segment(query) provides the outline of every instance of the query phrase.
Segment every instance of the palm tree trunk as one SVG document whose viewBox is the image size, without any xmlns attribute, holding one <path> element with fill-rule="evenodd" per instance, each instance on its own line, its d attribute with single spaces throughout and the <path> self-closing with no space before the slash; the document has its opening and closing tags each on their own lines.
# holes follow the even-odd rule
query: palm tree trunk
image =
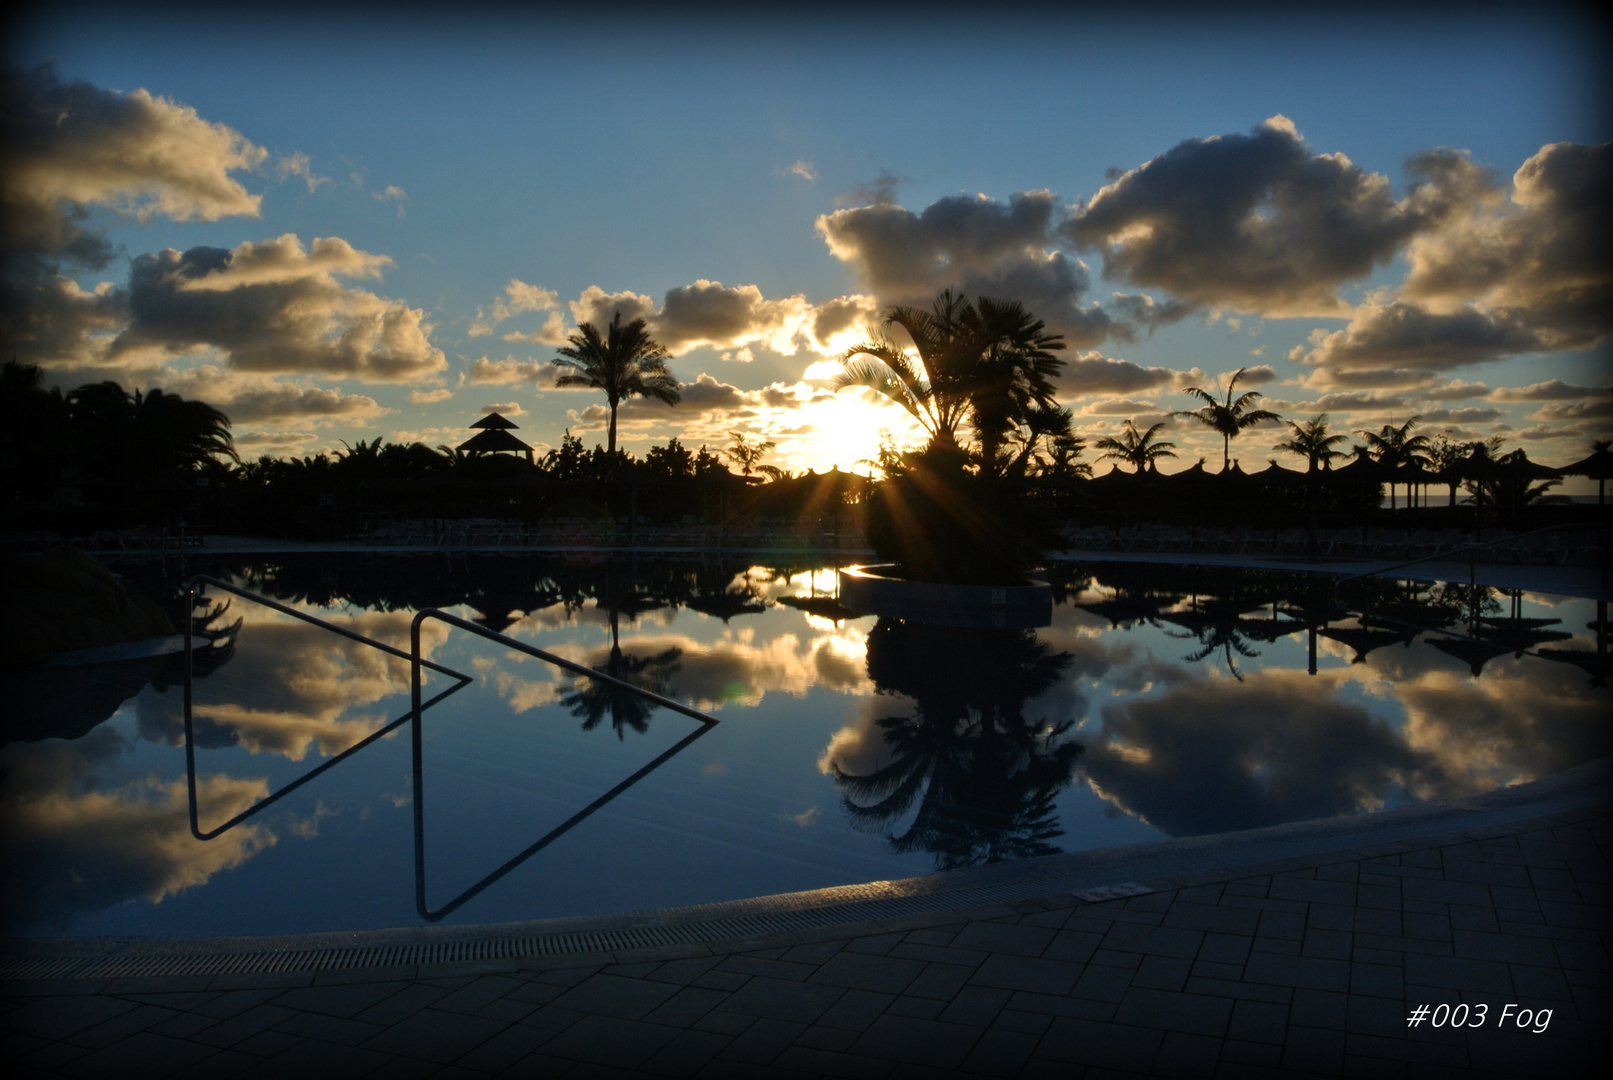
<svg viewBox="0 0 1613 1080">
<path fill-rule="evenodd" d="M 614 463 L 614 455 L 616 447 L 617 425 L 617 413 L 618 403 L 613 400 L 609 402 L 608 440 L 607 449 L 610 458 Z"/>
<path fill-rule="evenodd" d="M 1230 437 L 1224 434 L 1223 436 L 1224 446 L 1223 472 L 1228 471 L 1230 466 Z"/>
</svg>

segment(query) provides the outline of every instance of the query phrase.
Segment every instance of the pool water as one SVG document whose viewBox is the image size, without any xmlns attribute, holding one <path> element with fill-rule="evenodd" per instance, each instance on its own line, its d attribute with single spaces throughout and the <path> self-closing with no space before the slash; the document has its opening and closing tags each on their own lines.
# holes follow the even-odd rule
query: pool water
<svg viewBox="0 0 1613 1080">
<path fill-rule="evenodd" d="M 437 620 L 421 627 L 424 656 L 471 679 L 424 710 L 415 742 L 408 662 L 218 589 L 196 622 L 213 640 L 198 656 L 193 693 L 195 806 L 201 841 L 191 835 L 182 669 L 175 658 L 8 676 L 10 707 L 31 711 L 0 753 L 6 931 L 18 935 L 168 935 L 260 934 L 520 920 L 681 905 L 913 875 L 980 863 L 1372 811 L 1537 779 L 1609 753 L 1605 604 L 1458 584 L 1353 582 L 1336 602 L 1330 579 L 1254 570 L 1102 564 L 1051 567 L 1057 600 L 1051 625 L 1037 630 L 955 629 L 860 616 L 837 607 L 833 567 L 631 561 L 582 565 L 533 559 L 347 556 L 188 565 L 362 635 L 407 649 L 413 612 L 432 606 L 690 705 L 718 721 L 708 727 Z M 125 568 L 130 581 L 176 605 L 181 581 L 150 566 Z M 383 736 L 291 790 L 314 769 L 395 723 Z M 428 671 L 427 700 L 456 682 Z"/>
</svg>

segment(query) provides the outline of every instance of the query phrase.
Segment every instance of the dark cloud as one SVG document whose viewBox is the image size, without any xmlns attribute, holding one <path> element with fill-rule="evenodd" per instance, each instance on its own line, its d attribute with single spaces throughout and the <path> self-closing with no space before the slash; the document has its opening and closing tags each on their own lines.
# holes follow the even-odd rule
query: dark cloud
<svg viewBox="0 0 1613 1080">
<path fill-rule="evenodd" d="M 1421 415 L 1423 421 L 1430 424 L 1439 423 L 1476 424 L 1499 420 L 1503 414 L 1498 409 L 1473 406 L 1453 409 L 1443 408 L 1424 411 Z"/>
<path fill-rule="evenodd" d="M 1067 360 L 1059 381 L 1061 391 L 1066 395 L 1127 394 L 1140 392 L 1171 383 L 1176 373 L 1164 367 L 1145 367 L 1126 360 L 1106 357 L 1093 349 Z"/>
<path fill-rule="evenodd" d="M 1421 778 L 1434 766 L 1428 755 L 1412 750 L 1388 724 L 1374 718 L 1361 704 L 1326 693 L 1303 673 L 1266 671 L 1244 680 L 1198 680 L 1171 689 L 1160 696 L 1105 707 L 1102 739 L 1089 743 L 1082 770 L 1108 798 L 1171 835 L 1211 834 L 1355 812 L 1380 806 L 1398 783 Z"/>
<path fill-rule="evenodd" d="M 1507 402 L 1574 400 L 1589 398 L 1608 392 L 1605 387 L 1601 389 L 1566 383 L 1558 378 L 1517 388 L 1500 387 L 1489 394 L 1491 400 Z"/>
<path fill-rule="evenodd" d="M 873 181 L 860 182 L 836 197 L 835 202 L 843 206 L 885 205 L 895 204 L 898 186 L 906 179 L 881 169 Z"/>
<path fill-rule="evenodd" d="M 0 139 L 6 149 L 0 172 L 0 241 L 8 256 L 27 253 L 63 258 L 91 267 L 105 266 L 112 250 L 100 234 L 86 227 L 88 207 L 104 207 L 145 218 L 156 213 L 178 221 L 212 221 L 228 215 L 257 216 L 261 196 L 251 195 L 229 174 L 258 166 L 267 154 L 230 128 L 201 119 L 195 110 L 140 90 L 122 94 L 78 81 L 63 82 L 53 66 L 46 65 L 25 73 L 9 68 L 0 73 Z"/>
<path fill-rule="evenodd" d="M 1428 212 L 1394 198 L 1384 177 L 1363 171 L 1339 154 L 1312 154 L 1288 119 L 1277 116 L 1248 133 L 1187 140 L 1103 188 L 1058 228 L 1076 246 L 1102 252 L 1105 277 L 1166 291 L 1183 303 L 1283 316 L 1337 314 L 1347 310 L 1335 290 L 1387 263 L 1428 217 Z"/>
<path fill-rule="evenodd" d="M 1613 143 L 1593 147 L 1559 142 L 1542 148 L 1519 168 L 1508 185 L 1455 150 L 1432 151 L 1413 160 L 1407 168 L 1424 179 L 1424 192 L 1438 192 L 1441 209 L 1405 250 L 1412 268 L 1397 298 L 1358 307 L 1344 331 L 1313 331 L 1308 349 L 1295 349 L 1290 358 L 1322 367 L 1366 373 L 1405 370 L 1437 371 L 1529 353 L 1589 348 L 1613 333 L 1613 217 L 1605 193 L 1613 184 Z"/>
<path fill-rule="evenodd" d="M 835 257 L 854 266 L 860 277 L 881 301 L 926 304 L 944 287 L 959 287 L 966 293 L 1016 298 L 1076 346 L 1095 344 L 1109 334 L 1112 318 L 1096 306 L 1080 306 L 1090 284 L 1082 266 L 1056 250 L 1051 227 L 1060 202 L 1051 191 L 1017 192 L 1005 204 L 984 196 L 944 196 L 917 214 L 890 202 L 844 209 L 820 216 L 816 225 Z"/>
<path fill-rule="evenodd" d="M 338 283 L 337 276 L 375 277 L 388 259 L 359 251 L 337 238 L 316 239 L 310 251 L 290 234 L 262 243 L 245 243 L 231 250 L 198 246 L 183 253 L 170 249 L 136 258 L 132 263 L 129 294 L 132 319 L 110 348 L 112 358 L 180 354 L 200 348 L 219 349 L 236 370 L 270 373 L 317 373 L 377 382 L 405 382 L 445 368 L 444 354 L 430 344 L 423 311 Z"/>
</svg>

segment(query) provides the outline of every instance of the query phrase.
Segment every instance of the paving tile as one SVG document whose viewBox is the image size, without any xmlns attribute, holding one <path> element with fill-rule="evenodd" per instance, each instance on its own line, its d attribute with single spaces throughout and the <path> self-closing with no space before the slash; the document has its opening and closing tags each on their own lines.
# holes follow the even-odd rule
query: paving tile
<svg viewBox="0 0 1613 1080">
<path fill-rule="evenodd" d="M 540 1052 L 547 1056 L 624 1069 L 636 1069 L 655 1053 L 672 1041 L 680 1033 L 677 1028 L 613 1016 L 589 1015 L 542 1045 Z"/>
<path fill-rule="evenodd" d="M 1229 1038 L 1222 1043 L 1220 1064 L 1216 1076 L 1244 1076 L 1249 1074 L 1251 1067 L 1276 1070 L 1280 1064 L 1282 1051 L 1280 1044 L 1241 1041 Z"/>
<path fill-rule="evenodd" d="M 698 1019 L 692 1026 L 694 1029 L 717 1032 L 722 1034 L 735 1035 L 742 1033 L 757 1022 L 757 1018 L 715 1010 Z"/>
<path fill-rule="evenodd" d="M 648 1021 L 680 1027 L 687 1027 L 712 1010 L 720 1006 L 728 997 L 727 993 L 695 987 L 682 987 L 642 1018 Z"/>
<path fill-rule="evenodd" d="M 955 947 L 978 950 L 992 953 L 1034 957 L 1041 956 L 1058 932 L 1050 927 L 982 922 L 968 924 L 952 942 Z"/>
<path fill-rule="evenodd" d="M 378 1025 L 343 1018 L 307 1012 L 297 1012 L 274 1026 L 273 1030 L 307 1039 L 314 1039 L 347 1045 L 358 1045 L 386 1030 Z"/>
<path fill-rule="evenodd" d="M 828 960 L 841 950 L 847 941 L 837 938 L 805 943 L 786 950 L 781 958 L 789 962 L 812 964 L 821 964 Z"/>
<path fill-rule="evenodd" d="M 234 1047 L 247 1038 L 274 1027 L 295 1014 L 293 1010 L 270 1004 L 262 1004 L 254 1007 L 226 1020 L 221 1021 L 191 1037 L 192 1041 L 218 1048 Z"/>
<path fill-rule="evenodd" d="M 1115 1018 L 1116 1023 L 1218 1037 L 1225 1035 L 1234 1003 L 1230 1000 L 1193 994 L 1176 993 L 1135 986 L 1125 994 Z"/>
<path fill-rule="evenodd" d="M 723 959 L 712 974 L 719 972 L 751 976 L 761 975 L 776 979 L 803 981 L 815 972 L 817 966 L 742 954 L 729 956 Z"/>
<path fill-rule="evenodd" d="M 773 1019 L 809 1023 L 816 1022 L 845 991 L 836 987 L 759 977 L 752 979 L 728 998 L 722 1006 L 723 1011 Z"/>
<path fill-rule="evenodd" d="M 760 1065 L 769 1064 L 793 1044 L 808 1025 L 769 1018 L 759 1018 L 732 1041 L 719 1053 L 718 1057 Z"/>
<path fill-rule="evenodd" d="M 1103 940 L 1103 935 L 1087 931 L 1065 929 L 1058 931 L 1041 955 L 1046 958 L 1081 963 L 1088 962 Z"/>
<path fill-rule="evenodd" d="M 796 1045 L 839 1052 L 845 1052 L 856 1040 L 860 1032 L 842 1028 L 814 1025 L 809 1027 L 796 1038 Z"/>
<path fill-rule="evenodd" d="M 1162 1077 L 1174 1077 L 1193 1080 L 1213 1074 L 1221 1055 L 1222 1039 L 1171 1031 L 1166 1034 L 1164 1041 L 1155 1058 L 1150 1075 Z"/>
<path fill-rule="evenodd" d="M 1199 960 L 1221 963 L 1243 965 L 1250 951 L 1251 938 L 1245 935 L 1217 933 L 1205 933 L 1197 956 Z"/>
<path fill-rule="evenodd" d="M 505 1023 L 487 1018 L 427 1009 L 415 1015 L 409 1023 L 393 1025 L 364 1043 L 363 1048 L 448 1064 L 507 1027 Z"/>
<path fill-rule="evenodd" d="M 1239 908 L 1186 903 L 1172 905 L 1162 925 L 1175 928 L 1247 935 L 1255 933 L 1258 923 L 1260 911 Z"/>
<path fill-rule="evenodd" d="M 903 996 L 892 1002 L 886 1010 L 886 1015 L 902 1016 L 930 1020 L 935 1019 L 942 1011 L 947 1003 L 943 1000 Z"/>
<path fill-rule="evenodd" d="M 972 984 L 1039 993 L 1065 994 L 1071 990 L 1082 973 L 1082 966 L 1064 961 L 1017 956 L 993 955 L 969 978 Z"/>
<path fill-rule="evenodd" d="M 1344 1030 L 1347 1018 L 1348 995 L 1344 993 L 1306 989 L 1299 989 L 1294 992 L 1289 1023 L 1300 1026 Z"/>
<path fill-rule="evenodd" d="M 847 943 L 846 948 L 854 951 L 884 955 L 901 943 L 904 933 L 891 933 L 860 936 Z"/>
<path fill-rule="evenodd" d="M 354 1019 L 386 1025 L 396 1024 L 421 1011 L 452 991 L 441 988 L 429 986 L 423 983 L 415 983 L 354 1015 Z"/>
<path fill-rule="evenodd" d="M 481 976 L 470 983 L 455 990 L 432 1004 L 433 1008 L 449 1012 L 474 1013 L 490 1002 L 500 998 L 524 985 L 524 980 L 501 975 Z"/>
<path fill-rule="evenodd" d="M 1349 965 L 1346 961 L 1299 956 L 1285 956 L 1266 953 L 1255 953 L 1250 957 L 1245 970 L 1245 979 L 1252 983 L 1331 990 L 1345 990 L 1349 984 Z"/>
<path fill-rule="evenodd" d="M 403 982 L 375 982 L 330 986 L 314 986 L 289 989 L 275 995 L 271 1000 L 277 1005 L 287 1008 L 342 1017 L 352 1017 L 406 988 L 410 984 Z"/>
<path fill-rule="evenodd" d="M 892 1061 L 801 1046 L 792 1046 L 782 1053 L 775 1063 L 776 1068 L 794 1071 L 801 1075 L 843 1077 L 857 1080 L 878 1080 L 892 1071 Z"/>
<path fill-rule="evenodd" d="M 1242 1000 L 1234 1003 L 1230 1021 L 1226 1033 L 1228 1038 L 1242 1041 L 1280 1045 L 1285 1041 L 1290 1009 L 1288 1005 Z"/>
<path fill-rule="evenodd" d="M 1183 988 L 1193 966 L 1191 961 L 1172 956 L 1147 955 L 1133 975 L 1131 985 L 1179 992 Z M 1238 969 L 1232 968 L 1230 975 L 1235 979 L 1238 974 Z"/>
<path fill-rule="evenodd" d="M 168 1077 L 177 1070 L 194 1064 L 217 1052 L 214 1047 L 146 1032 L 140 1032 L 115 1044 L 98 1049 L 58 1066 L 59 1075 L 97 1080 L 112 1076 L 134 1080 Z"/>
<path fill-rule="evenodd" d="M 646 1060 L 641 1067 L 643 1073 L 676 1077 L 692 1076 L 705 1066 L 733 1040 L 731 1036 L 705 1031 L 681 1031 Z"/>
<path fill-rule="evenodd" d="M 1349 991 L 1353 994 L 1393 999 L 1404 1001 L 1405 987 L 1402 968 L 1357 962 L 1351 966 Z"/>
<path fill-rule="evenodd" d="M 662 963 L 647 978 L 654 981 L 681 984 L 689 984 L 715 966 L 724 958 L 718 956 L 703 956 L 703 957 L 674 960 Z"/>
<path fill-rule="evenodd" d="M 1353 906 L 1356 899 L 1356 887 L 1354 883 L 1299 878 L 1291 875 L 1274 876 L 1269 892 L 1270 898 Z"/>
<path fill-rule="evenodd" d="M 1004 1012 L 1010 1011 L 1050 1017 L 1065 1017 L 1104 1021 L 1111 1020 L 1118 1007 L 1118 1001 L 1108 1002 L 1061 995 L 1052 995 L 1017 992 L 1012 995 Z"/>
<path fill-rule="evenodd" d="M 153 1005 L 141 1005 L 66 1037 L 66 1041 L 88 1048 L 95 1049 L 110 1045 L 137 1033 L 154 1027 L 164 1021 L 182 1015 L 173 1010 Z"/>
<path fill-rule="evenodd" d="M 1338 1030 L 1291 1026 L 1285 1043 L 1282 1064 L 1284 1070 L 1329 1074 L 1336 1074 L 1342 1071 L 1345 1039 L 1345 1032 Z"/>
<path fill-rule="evenodd" d="M 23 1032 L 47 1039 L 61 1039 L 138 1008 L 134 1003 L 117 998 L 95 996 L 75 997 L 42 998 L 0 1016 L 0 1024 L 12 1031 Z"/>
<path fill-rule="evenodd" d="M 1040 1033 L 1033 1033 L 994 1029 L 983 1033 L 959 1068 L 967 1074 L 976 1075 L 1012 1077 L 1018 1074 L 1037 1046 Z"/>
<path fill-rule="evenodd" d="M 1351 959 L 1352 943 L 1352 933 L 1340 930 L 1319 929 L 1312 927 L 1306 930 L 1302 944 L 1301 955 L 1329 959 L 1347 960 Z"/>
<path fill-rule="evenodd" d="M 1196 956 L 1202 946 L 1204 935 L 1202 931 L 1165 926 L 1157 927 L 1132 924 L 1117 924 L 1104 938 L 1102 948 L 1119 952 L 1142 953 L 1191 959 Z"/>
<path fill-rule="evenodd" d="M 1405 977 L 1408 984 L 1492 993 L 1509 994 L 1514 990 L 1506 964 L 1473 959 L 1408 954 L 1405 959 Z"/>
<path fill-rule="evenodd" d="M 1294 996 L 1295 990 L 1288 986 L 1278 986 L 1247 982 L 1190 977 L 1185 987 L 1185 992 L 1207 994 L 1235 1000 L 1256 1000 L 1287 1004 Z"/>
<path fill-rule="evenodd" d="M 1094 1067 L 1144 1073 L 1150 1069 L 1165 1033 L 1154 1027 L 1129 1027 L 1070 1018 L 1057 1018 L 1034 1052 L 1034 1057 Z"/>
<path fill-rule="evenodd" d="M 842 952 L 825 961 L 807 980 L 812 983 L 898 994 L 907 988 L 928 966 L 922 961 L 861 953 Z"/>
<path fill-rule="evenodd" d="M 388 1063 L 390 1057 L 384 1053 L 347 1045 L 311 1040 L 305 1040 L 274 1055 L 238 1074 L 247 1080 L 301 1076 L 362 1076 Z"/>
<path fill-rule="evenodd" d="M 980 1037 L 981 1029 L 931 1020 L 887 1014 L 874 1022 L 853 1044 L 852 1053 L 870 1057 L 942 1068 L 956 1068 L 961 1065 Z"/>
<path fill-rule="evenodd" d="M 972 968 L 940 963 L 932 963 L 906 988 L 909 996 L 920 996 L 939 999 L 944 1001 L 953 998 L 969 981 L 974 972 Z"/>
<path fill-rule="evenodd" d="M 818 1024 L 854 1031 L 865 1030 L 895 999 L 894 995 L 861 990 L 849 990 L 816 1019 Z"/>
<path fill-rule="evenodd" d="M 589 1014 L 635 1019 L 641 1019 L 678 993 L 676 985 L 599 973 L 570 989 L 552 1001 L 554 1006 Z"/>
</svg>

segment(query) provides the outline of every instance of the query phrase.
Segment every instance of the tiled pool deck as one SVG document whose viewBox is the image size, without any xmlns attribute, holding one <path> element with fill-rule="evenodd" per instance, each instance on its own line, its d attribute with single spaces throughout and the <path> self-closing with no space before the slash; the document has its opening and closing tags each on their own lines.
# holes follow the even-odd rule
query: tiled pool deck
<svg viewBox="0 0 1613 1080">
<path fill-rule="evenodd" d="M 1184 1076 L 1588 1076 L 1612 1063 L 1613 969 L 1608 903 L 1613 887 L 1613 815 L 1605 801 L 1606 762 L 1570 808 L 1529 816 L 1530 803 L 1511 808 L 1513 820 L 1385 841 L 1382 831 L 1335 830 L 1341 847 L 1236 867 L 1221 853 L 1210 870 L 1142 879 L 1153 893 L 1091 903 L 1064 892 L 975 909 L 938 910 L 876 921 L 608 953 L 535 956 L 486 962 L 317 971 L 7 982 L 4 991 L 5 1056 L 29 1074 L 97 1078 L 133 1076 L 440 1076 L 891 1077 L 977 1075 L 1008 1077 Z M 1469 1028 L 1408 1019 L 1415 1007 L 1468 1004 Z"/>
</svg>

